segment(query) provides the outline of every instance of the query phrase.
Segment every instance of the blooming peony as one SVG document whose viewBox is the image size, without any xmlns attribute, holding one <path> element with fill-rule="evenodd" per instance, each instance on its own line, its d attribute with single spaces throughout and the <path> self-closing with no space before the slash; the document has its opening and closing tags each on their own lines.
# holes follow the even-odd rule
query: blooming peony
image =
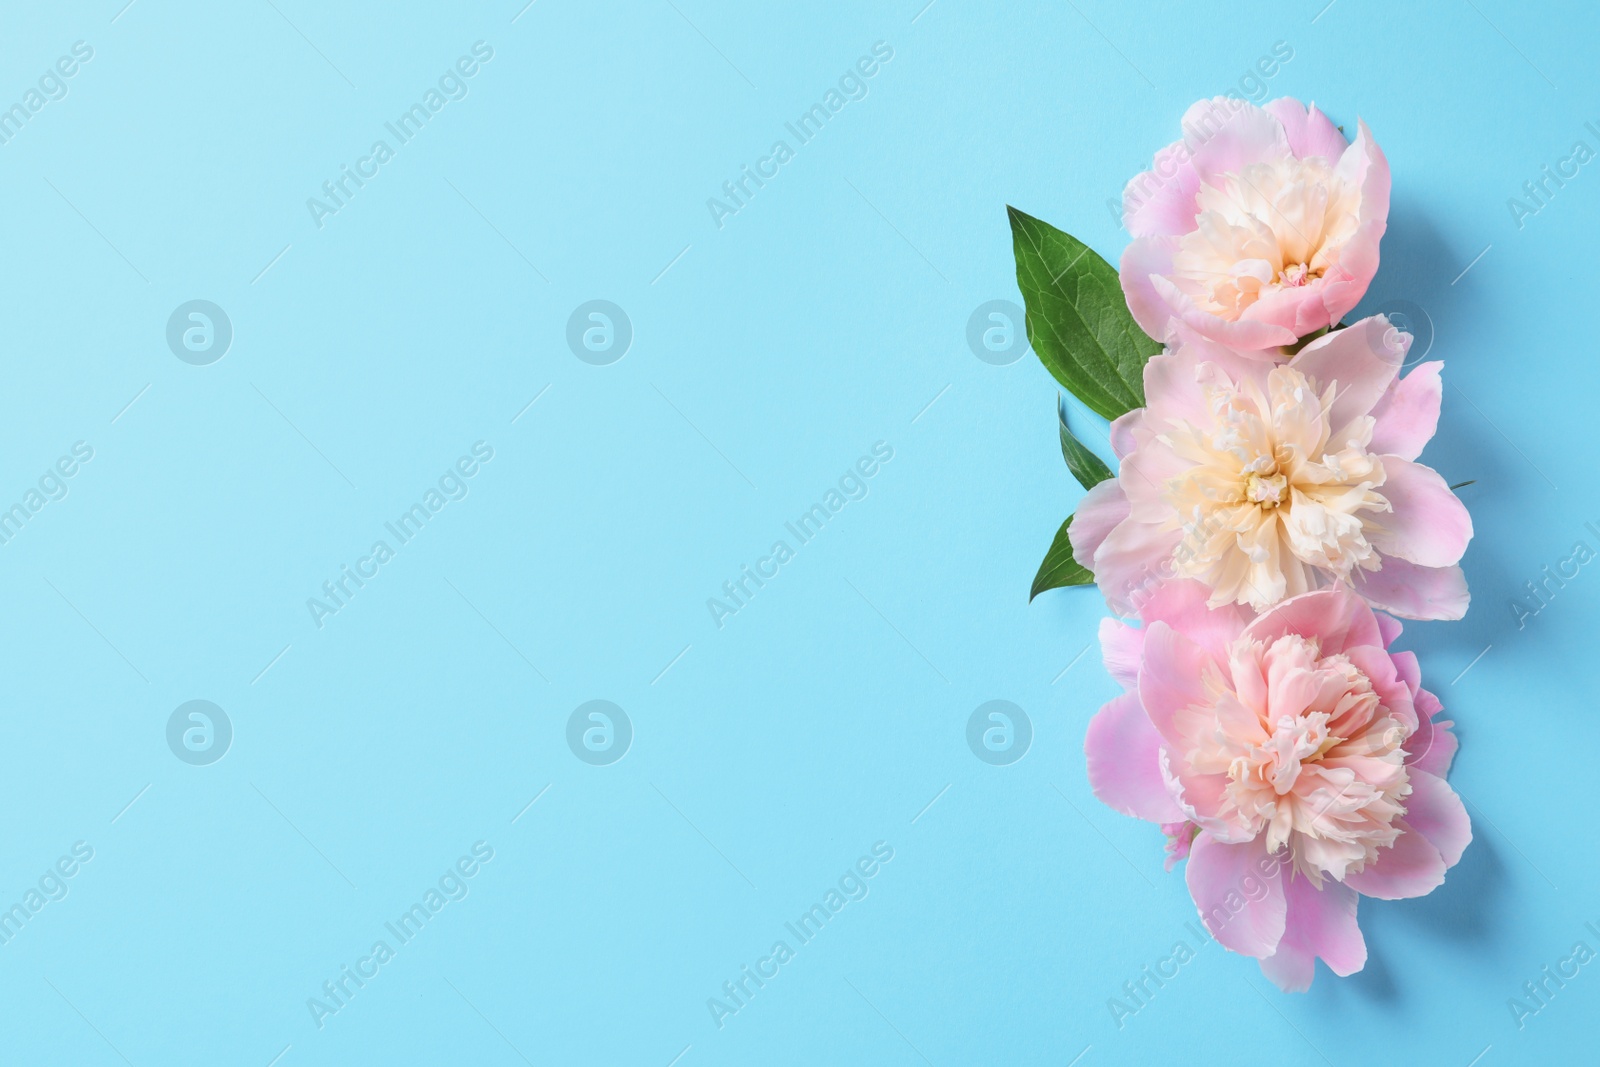
<svg viewBox="0 0 1600 1067">
<path fill-rule="evenodd" d="M 1386 900 L 1421 896 L 1438 886 L 1471 839 L 1470 821 L 1459 798 L 1444 780 L 1457 745 L 1437 698 L 1422 688 L 1415 655 L 1387 650 L 1401 628 L 1343 587 L 1302 594 L 1253 619 L 1238 605 L 1210 609 L 1200 584 L 1182 580 L 1161 586 L 1142 607 L 1142 630 L 1107 618 L 1100 629 L 1106 666 L 1128 692 L 1102 707 L 1089 726 L 1085 747 L 1091 784 L 1098 798 L 1120 812 L 1161 824 L 1169 839 L 1169 866 L 1187 853 L 1187 885 L 1209 931 L 1225 948 L 1257 958 L 1265 975 L 1286 992 L 1308 989 L 1318 957 L 1341 977 L 1362 969 L 1367 950 L 1356 920 L 1358 893 Z"/>
<path fill-rule="evenodd" d="M 1410 619 L 1458 619 L 1470 599 L 1459 562 L 1473 531 L 1468 512 L 1435 470 L 1414 462 L 1436 428 L 1442 392 L 1439 362 L 1425 363 L 1398 377 L 1411 338 L 1378 315 L 1318 338 L 1285 364 L 1269 364 L 1179 328 L 1180 340 L 1171 350 L 1148 361 L 1144 374 L 1147 405 L 1113 422 L 1111 440 L 1121 465 L 1117 478 L 1100 483 L 1082 499 L 1070 529 L 1074 557 L 1090 570 L 1114 611 L 1131 616 L 1152 587 L 1170 579 L 1193 578 L 1207 586 L 1212 607 L 1239 603 L 1260 611 L 1294 595 L 1346 581 L 1377 607 Z"/>
<path fill-rule="evenodd" d="M 1153 168 L 1131 180 L 1124 194 L 1124 221 L 1134 238 L 1121 259 L 1121 279 L 1129 308 L 1144 330 L 1159 341 L 1170 341 L 1175 320 L 1207 337 L 1262 356 L 1339 322 L 1360 300 L 1376 271 L 1389 208 L 1390 174 L 1386 160 L 1362 122 L 1353 145 L 1320 111 L 1284 97 L 1263 107 L 1219 97 L 1194 104 L 1182 120 L 1186 137 L 1157 153 Z"/>
</svg>

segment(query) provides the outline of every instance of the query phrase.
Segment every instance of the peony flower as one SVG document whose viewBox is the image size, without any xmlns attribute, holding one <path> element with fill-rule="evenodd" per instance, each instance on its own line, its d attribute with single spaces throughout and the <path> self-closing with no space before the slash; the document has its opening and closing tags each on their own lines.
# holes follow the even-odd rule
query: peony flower
<svg viewBox="0 0 1600 1067">
<path fill-rule="evenodd" d="M 1356 920 L 1358 895 L 1393 900 L 1424 895 L 1439 886 L 1472 837 L 1467 812 L 1445 778 L 1457 745 L 1437 698 L 1422 688 L 1415 654 L 1388 650 L 1401 628 L 1343 587 L 1302 594 L 1253 619 L 1236 604 L 1212 610 L 1199 583 L 1184 581 L 1165 584 L 1143 605 L 1141 630 L 1107 618 L 1100 635 L 1107 667 L 1128 692 L 1103 706 L 1090 724 L 1085 745 L 1090 783 L 1099 799 L 1120 812 L 1160 824 L 1170 840 L 1168 866 L 1187 851 L 1186 882 L 1206 927 L 1222 946 L 1258 959 L 1264 974 L 1286 992 L 1308 989 L 1318 957 L 1341 977 L 1362 969 L 1366 947 Z"/>
<path fill-rule="evenodd" d="M 1154 168 L 1132 179 L 1124 193 L 1124 223 L 1135 239 L 1121 257 L 1121 280 L 1130 310 L 1143 329 L 1158 341 L 1171 341 L 1174 320 L 1204 336 L 1270 358 L 1275 349 L 1338 323 L 1360 301 L 1377 269 L 1389 205 L 1391 172 L 1363 122 L 1352 145 L 1320 111 L 1284 97 L 1263 107 L 1222 97 L 1193 104 L 1183 119 L 1184 138 L 1156 154 Z"/>
<path fill-rule="evenodd" d="M 1442 392 L 1439 362 L 1423 363 L 1403 378 L 1397 376 L 1411 339 L 1377 315 L 1313 341 L 1285 364 L 1269 364 L 1179 328 L 1179 344 L 1148 362 L 1144 371 L 1147 407 L 1129 412 L 1111 425 L 1111 442 L 1120 462 L 1119 476 L 1096 485 L 1081 501 L 1070 530 L 1074 558 L 1091 571 L 1113 610 L 1129 617 L 1150 588 L 1165 580 L 1191 578 L 1207 586 L 1212 607 L 1238 603 L 1259 611 L 1298 594 L 1346 581 L 1377 607 L 1413 619 L 1458 619 L 1470 600 L 1459 562 L 1474 531 L 1467 511 L 1436 471 L 1415 461 L 1436 428 Z"/>
</svg>

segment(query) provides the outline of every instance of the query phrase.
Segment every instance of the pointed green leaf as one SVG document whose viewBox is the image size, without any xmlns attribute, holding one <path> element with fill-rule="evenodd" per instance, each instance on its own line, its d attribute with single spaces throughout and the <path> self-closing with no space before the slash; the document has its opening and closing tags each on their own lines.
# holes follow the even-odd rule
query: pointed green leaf
<svg viewBox="0 0 1600 1067">
<path fill-rule="evenodd" d="M 1143 365 L 1162 348 L 1138 327 L 1127 307 L 1116 270 L 1089 247 L 1067 233 L 1009 206 L 1019 287 L 1025 300 L 1028 336 L 1033 349 L 1050 373 L 1093 411 L 1111 420 L 1143 404 Z"/>
<path fill-rule="evenodd" d="M 1078 564 L 1073 557 L 1069 537 L 1069 529 L 1072 519 L 1070 515 L 1059 529 L 1037 573 L 1030 592 L 1030 601 L 1041 592 L 1058 587 L 1089 585 L 1094 583 L 1093 574 Z"/>
<path fill-rule="evenodd" d="M 1086 490 L 1113 477 L 1113 473 L 1101 459 L 1078 441 L 1069 430 L 1064 400 L 1058 397 L 1058 409 L 1059 429 L 1062 452 L 1071 473 Z"/>
</svg>

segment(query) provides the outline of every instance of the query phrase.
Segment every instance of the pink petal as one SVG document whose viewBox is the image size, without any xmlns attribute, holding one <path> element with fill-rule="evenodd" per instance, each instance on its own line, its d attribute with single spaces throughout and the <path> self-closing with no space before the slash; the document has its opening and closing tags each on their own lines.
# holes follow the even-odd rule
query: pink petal
<svg viewBox="0 0 1600 1067">
<path fill-rule="evenodd" d="M 1393 825 L 1401 831 L 1393 845 L 1379 850 L 1377 857 L 1359 872 L 1346 873 L 1344 883 L 1364 895 L 1382 899 L 1406 899 L 1425 895 L 1442 884 L 1447 866 L 1438 848 L 1404 819 L 1395 819 Z"/>
<path fill-rule="evenodd" d="M 1412 792 L 1406 799 L 1406 822 L 1428 839 L 1441 854 L 1446 867 L 1454 866 L 1472 839 L 1471 822 L 1460 798 L 1442 778 L 1418 769 L 1414 764 L 1408 769 Z"/>
<path fill-rule="evenodd" d="M 1382 704 L 1403 728 L 1408 736 L 1417 728 L 1420 715 L 1416 712 L 1411 688 L 1400 673 L 1400 665 L 1390 653 L 1375 645 L 1358 645 L 1346 648 L 1345 653 L 1354 665 L 1367 676 Z"/>
<path fill-rule="evenodd" d="M 1170 332 L 1169 323 L 1175 313 L 1171 305 L 1156 288 L 1158 282 L 1173 270 L 1173 255 L 1178 239 L 1170 237 L 1139 237 L 1132 241 L 1124 251 L 1119 264 L 1119 277 L 1130 313 L 1144 332 L 1158 342 L 1168 341 Z"/>
<path fill-rule="evenodd" d="M 1304 286 L 1265 292 L 1243 312 L 1241 321 L 1270 323 L 1290 331 L 1299 338 L 1336 324 L 1340 316 L 1331 312 L 1326 300 L 1332 290 L 1330 282 L 1324 278 L 1319 278 Z"/>
<path fill-rule="evenodd" d="M 1425 567 L 1449 567 L 1460 561 L 1473 534 L 1472 521 L 1464 505 L 1450 490 L 1441 476 L 1431 468 L 1395 457 L 1384 457 L 1382 461 L 1386 478 L 1379 491 L 1391 503 L 1392 513 L 1375 516 L 1371 543 L 1387 557 L 1396 558 Z"/>
<path fill-rule="evenodd" d="M 1282 123 L 1291 151 L 1298 158 L 1322 157 L 1331 165 L 1339 160 L 1350 143 L 1332 122 L 1312 104 L 1309 108 L 1292 98 L 1274 99 L 1263 108 Z"/>
<path fill-rule="evenodd" d="M 1390 656 L 1398 677 L 1405 683 L 1414 699 L 1420 688 L 1420 667 L 1415 653 L 1407 651 L 1397 652 L 1390 651 Z M 1389 616 L 1377 614 L 1381 626 L 1383 621 Z M 1388 639 L 1386 631 L 1385 636 Z"/>
<path fill-rule="evenodd" d="M 1249 164 L 1286 157 L 1291 154 L 1284 128 L 1277 118 L 1254 104 L 1226 97 L 1197 101 L 1188 109 L 1182 121 L 1186 139 L 1191 145 L 1193 166 L 1202 183 L 1239 171 Z"/>
<path fill-rule="evenodd" d="M 1329 878 L 1320 890 L 1302 875 L 1285 874 L 1286 915 L 1285 930 L 1275 954 L 1260 961 L 1262 972 L 1284 992 L 1305 992 L 1312 983 L 1317 958 L 1321 957 L 1333 972 L 1342 977 L 1361 970 L 1367 959 L 1366 947 L 1357 920 L 1358 893 Z"/>
<path fill-rule="evenodd" d="M 1167 272 L 1149 276 L 1149 289 L 1167 306 L 1169 314 L 1200 334 L 1236 349 L 1240 355 L 1271 361 L 1278 360 L 1277 347 L 1295 343 L 1299 337 L 1293 330 L 1283 325 L 1243 318 L 1236 321 L 1227 321 L 1202 310 L 1166 277 Z M 1173 330 L 1169 325 L 1167 337 L 1157 339 L 1170 340 Z M 1133 294 L 1127 293 L 1132 310 Z M 1128 284 L 1124 273 L 1125 292 Z M 1124 266 L 1126 271 L 1127 260 L 1125 255 Z"/>
<path fill-rule="evenodd" d="M 1401 623 L 1396 619 L 1385 614 L 1374 614 L 1383 638 L 1383 643 L 1386 648 L 1392 645 L 1393 641 L 1402 633 L 1403 628 Z"/>
<path fill-rule="evenodd" d="M 1185 818 L 1168 791 L 1161 773 L 1160 758 L 1161 739 L 1145 714 L 1136 694 L 1128 693 L 1114 699 L 1102 707 L 1089 724 L 1085 744 L 1089 779 L 1095 795 L 1104 803 L 1123 814 L 1158 823 L 1180 822 Z"/>
<path fill-rule="evenodd" d="M 1104 664 L 1111 676 L 1126 690 L 1135 690 L 1137 686 L 1137 676 L 1142 658 L 1144 635 L 1143 631 L 1113 618 L 1103 618 L 1100 623 L 1099 634 Z"/>
<path fill-rule="evenodd" d="M 1245 843 L 1254 839 L 1254 831 L 1238 824 L 1237 820 L 1231 823 L 1221 818 L 1219 814 L 1226 799 L 1228 780 L 1225 774 L 1197 774 L 1184 761 L 1173 759 L 1170 750 L 1164 747 L 1161 754 L 1162 773 L 1169 792 L 1187 819 L 1210 833 L 1213 839 L 1222 843 Z"/>
<path fill-rule="evenodd" d="M 1124 224 L 1132 236 L 1176 236 L 1194 230 L 1197 210 L 1196 197 L 1200 179 L 1189 161 L 1189 148 L 1180 140 L 1157 152 L 1152 169 L 1141 173 L 1127 183 L 1123 195 Z"/>
<path fill-rule="evenodd" d="M 1167 562 L 1181 535 L 1180 530 L 1164 530 L 1159 526 L 1135 522 L 1130 518 L 1118 524 L 1106 537 L 1094 554 L 1092 569 L 1098 586 L 1113 611 L 1124 616 L 1136 615 L 1136 604 L 1169 579 L 1170 566 Z"/>
<path fill-rule="evenodd" d="M 1074 559 L 1082 566 L 1092 571 L 1094 555 L 1113 528 L 1127 517 L 1129 505 L 1118 481 L 1113 478 L 1101 482 L 1091 488 L 1079 502 L 1068 531 Z"/>
<path fill-rule="evenodd" d="M 1329 413 L 1329 425 L 1334 429 L 1336 441 L 1351 420 L 1369 414 L 1394 381 L 1410 344 L 1410 336 L 1391 326 L 1385 316 L 1378 315 L 1366 318 L 1346 328 L 1334 331 L 1310 343 L 1290 361 L 1290 365 L 1313 379 L 1320 391 L 1337 382 L 1337 396 Z"/>
<path fill-rule="evenodd" d="M 1379 245 L 1385 231 L 1390 203 L 1390 171 L 1385 156 L 1373 140 L 1366 124 L 1360 121 L 1355 140 L 1336 162 L 1335 170 L 1347 186 L 1359 184 L 1361 190 L 1357 230 L 1341 249 L 1338 260 L 1324 276 L 1328 291 L 1324 297 L 1332 320 L 1336 322 L 1356 306 L 1364 295 L 1379 265 Z"/>
<path fill-rule="evenodd" d="M 1144 420 L 1146 408 L 1136 408 L 1112 421 L 1109 430 L 1109 438 L 1114 454 L 1119 460 L 1134 450 L 1136 443 L 1134 437 L 1136 427 Z"/>
<path fill-rule="evenodd" d="M 1424 689 L 1419 689 L 1413 701 L 1419 717 L 1418 731 L 1408 740 L 1406 747 L 1408 767 L 1442 778 L 1446 777 L 1459 744 L 1452 731 L 1453 723 L 1447 719 L 1435 719 L 1443 709 L 1435 695 Z"/>
<path fill-rule="evenodd" d="M 1139 605 L 1140 617 L 1147 626 L 1156 621 L 1164 622 L 1198 645 L 1220 664 L 1228 661 L 1228 645 L 1238 637 L 1252 618 L 1252 614 L 1248 608 L 1235 604 L 1213 609 L 1206 606 L 1211 591 L 1203 584 L 1191 579 L 1177 579 L 1159 584 Z"/>
<path fill-rule="evenodd" d="M 1319 640 L 1323 656 L 1341 653 L 1358 646 L 1382 647 L 1382 633 L 1372 609 L 1344 585 L 1297 595 L 1281 602 L 1245 627 L 1244 636 L 1252 640 L 1269 641 L 1290 633 Z"/>
<path fill-rule="evenodd" d="M 1470 599 L 1465 577 L 1459 566 L 1431 568 L 1421 566 L 1393 557 L 1385 557 L 1379 571 L 1356 570 L 1352 574 L 1352 581 L 1357 592 L 1375 607 L 1406 619 L 1425 620 L 1456 620 L 1465 615 Z"/>
<path fill-rule="evenodd" d="M 1258 958 L 1272 955 L 1285 932 L 1286 906 L 1281 865 L 1267 854 L 1260 840 L 1239 844 L 1224 844 L 1214 839 L 1208 831 L 1197 835 L 1187 862 L 1186 881 L 1204 923 L 1217 942 L 1232 951 Z"/>
<path fill-rule="evenodd" d="M 1441 361 L 1431 361 L 1419 365 L 1404 377 L 1399 379 L 1373 409 L 1376 424 L 1369 450 L 1373 453 L 1394 455 L 1406 460 L 1415 460 L 1436 431 L 1442 398 Z"/>
<path fill-rule="evenodd" d="M 1211 704 L 1211 698 L 1206 686 L 1205 675 L 1217 673 L 1216 665 L 1201 647 L 1159 619 L 1145 627 L 1144 655 L 1138 681 L 1139 696 L 1149 718 L 1163 738 L 1180 753 L 1192 748 L 1190 728 L 1196 716 L 1189 709 Z"/>
</svg>

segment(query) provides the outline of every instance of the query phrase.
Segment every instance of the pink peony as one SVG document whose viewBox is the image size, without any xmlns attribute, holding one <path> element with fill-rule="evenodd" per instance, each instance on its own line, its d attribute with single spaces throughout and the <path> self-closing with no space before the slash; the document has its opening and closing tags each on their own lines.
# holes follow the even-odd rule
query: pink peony
<svg viewBox="0 0 1600 1067">
<path fill-rule="evenodd" d="M 1171 340 L 1174 320 L 1203 335 L 1260 356 L 1336 323 L 1360 301 L 1376 271 L 1389 205 L 1391 172 L 1363 122 L 1352 145 L 1324 114 L 1285 97 L 1260 107 L 1238 100 L 1218 98 L 1193 104 L 1183 119 L 1184 138 L 1157 153 L 1153 169 L 1133 178 L 1124 193 L 1124 222 L 1134 238 L 1121 260 L 1121 280 L 1130 310 L 1143 329 L 1159 342 Z"/>
<path fill-rule="evenodd" d="M 1090 724 L 1085 745 L 1090 783 L 1099 799 L 1120 812 L 1163 825 L 1174 859 L 1187 852 L 1187 886 L 1210 933 L 1229 950 L 1257 958 L 1265 975 L 1286 992 L 1308 989 L 1318 957 L 1342 977 L 1363 968 L 1367 951 L 1356 918 L 1358 895 L 1394 900 L 1424 895 L 1439 886 L 1472 837 L 1466 809 L 1444 779 L 1457 746 L 1448 720 L 1433 721 L 1441 703 L 1421 686 L 1416 656 L 1387 649 L 1402 628 L 1344 588 L 1307 592 L 1254 619 L 1238 605 L 1211 610 L 1198 582 L 1163 585 L 1144 605 L 1142 630 L 1107 618 L 1100 629 L 1106 666 L 1128 692 L 1103 706 Z"/>
<path fill-rule="evenodd" d="M 1208 587 L 1212 607 L 1238 603 L 1262 612 L 1287 597 L 1345 581 L 1380 609 L 1411 619 L 1458 619 L 1470 600 L 1459 562 L 1473 531 L 1468 512 L 1435 470 L 1414 461 L 1436 429 L 1442 391 L 1439 362 L 1425 363 L 1398 377 L 1411 338 L 1378 315 L 1318 338 L 1285 364 L 1269 364 L 1180 328 L 1175 347 L 1149 360 L 1144 371 L 1147 405 L 1114 421 L 1110 436 L 1121 470 L 1082 498 L 1070 530 L 1074 557 L 1092 573 L 1114 611 L 1131 617 L 1150 589 L 1169 579 L 1193 578 Z"/>
</svg>

